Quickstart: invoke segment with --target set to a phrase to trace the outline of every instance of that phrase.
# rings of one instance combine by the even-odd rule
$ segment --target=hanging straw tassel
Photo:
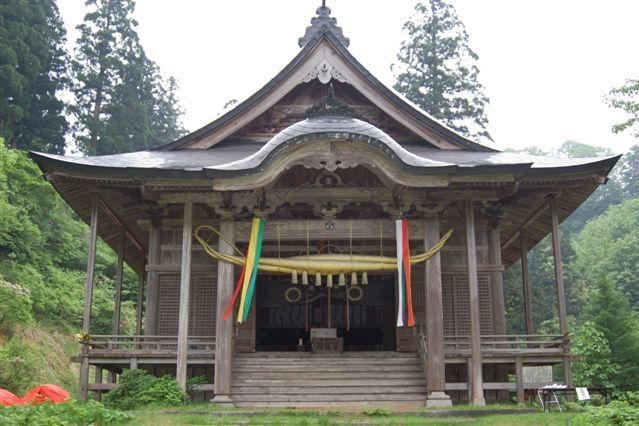
[[[362,285],[368,285],[368,279],[367,272],[363,272],[362,275]]]
[[[355,286],[358,284],[357,274],[356,272],[352,272],[351,275],[351,280],[350,285]]]
[[[298,278],[297,271],[295,270],[292,271],[291,282],[293,284],[298,284]]]
[[[316,287],[320,287],[322,285],[321,276],[321,275],[318,271],[316,274],[315,281],[315,285]]]
[[[308,273],[305,269],[302,273],[302,285],[308,285]]]
[[[346,278],[344,273],[343,272],[339,274],[339,279],[338,284],[341,288],[342,287],[346,285]]]
[[[327,286],[328,288],[332,288],[333,286],[333,278],[332,274],[328,274],[327,277]]]

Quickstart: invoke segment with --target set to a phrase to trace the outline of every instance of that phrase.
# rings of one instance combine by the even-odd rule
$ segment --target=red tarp
[[[39,404],[45,402],[50,402],[57,403],[66,401],[70,398],[70,394],[59,386],[51,384],[44,384],[35,387],[28,392],[20,401],[24,404]]]
[[[20,398],[11,392],[7,390],[0,388],[0,403],[4,406],[9,406],[21,403]]]

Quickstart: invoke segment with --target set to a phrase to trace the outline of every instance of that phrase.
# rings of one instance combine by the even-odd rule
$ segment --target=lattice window
[[[444,331],[444,335],[455,335],[455,304],[453,286],[453,275],[442,275],[442,293],[443,313]]]
[[[447,274],[442,276],[442,298],[443,308],[444,330],[444,335],[470,335],[470,309],[468,277],[463,274],[459,274],[453,275]],[[493,334],[493,318],[491,292],[490,286],[491,280],[490,275],[478,275],[479,292],[480,314],[480,328],[482,334]]]
[[[189,318],[189,335],[196,336],[211,336],[215,334],[216,289],[216,278],[209,275],[192,275],[191,280]],[[159,322],[158,331],[160,335],[177,335],[178,331],[180,288],[180,276],[176,274],[161,274],[160,279],[160,285]]]
[[[481,334],[493,334],[493,320],[491,286],[491,275],[478,275],[479,292],[480,314],[480,320]]]

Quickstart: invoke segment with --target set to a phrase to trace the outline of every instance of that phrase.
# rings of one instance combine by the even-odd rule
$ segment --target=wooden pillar
[[[506,334],[505,304],[504,299],[504,289],[503,272],[501,271],[493,271],[491,279],[493,304],[492,302],[493,314],[493,322],[494,334]],[[490,227],[489,232],[489,256],[491,265],[502,267],[501,245],[500,234],[500,227],[498,222],[494,222]]]
[[[82,330],[83,334],[89,334],[90,330],[90,324],[94,281],[95,261],[97,237],[99,199],[95,195],[92,202],[89,243],[87,266],[87,273],[85,289],[85,299]],[[86,402],[88,395],[89,365],[88,350],[88,346],[84,345],[82,351],[82,358],[80,372],[80,399]]]
[[[466,236],[468,263],[469,291],[471,332],[471,373],[470,382],[472,401],[472,405],[485,405],[485,400],[483,390],[483,382],[481,348],[480,309],[479,301],[478,278],[478,273],[476,253],[476,242],[473,201],[468,199],[465,202]]]
[[[226,308],[232,297],[234,276],[234,266],[228,262],[218,261],[217,278],[216,321],[215,327],[216,333],[214,380],[214,401],[223,404],[231,403],[230,395],[233,348],[233,343],[232,339],[233,327],[232,319],[224,320],[223,315]],[[235,226],[233,218],[226,218],[220,221],[219,229],[221,234],[225,235],[229,242],[234,243],[235,235]],[[227,254],[234,254],[233,248],[224,239],[219,239],[219,252]]]
[[[426,401],[426,406],[449,406],[453,404],[450,398],[445,392],[445,382],[444,334],[443,319],[441,261],[439,252],[425,262],[425,285],[426,317],[425,323],[427,346],[427,383],[428,395]],[[439,218],[435,216],[425,218],[424,224],[424,246],[428,248],[433,246],[440,240],[440,227]]]
[[[191,262],[192,230],[193,202],[187,201],[184,205],[181,266],[179,314],[176,380],[182,389],[186,389],[187,373],[187,361],[189,317]]]
[[[148,272],[147,277],[147,286],[145,310],[145,321],[144,334],[148,336],[158,335],[159,299],[159,276],[158,272],[153,270]],[[149,241],[148,264],[152,265],[156,265],[160,264],[161,258],[161,222],[159,218],[154,218],[151,222],[151,226],[149,232]]]
[[[95,368],[95,378],[94,383],[99,384],[101,384],[103,379],[103,371],[101,366],[97,365]],[[99,402],[101,399],[102,391],[100,390],[96,390],[98,391],[94,391],[94,399]]]
[[[516,393],[517,401],[518,405],[525,405],[525,391],[524,386],[523,365],[521,357],[516,357],[515,361],[516,383]]]
[[[561,251],[559,229],[559,221],[555,198],[552,194],[548,199],[552,225],[552,232],[553,252],[557,290],[558,310],[560,330],[562,335],[567,336],[568,332],[566,308],[565,293],[563,278],[563,269]],[[564,347],[564,379],[565,383],[568,387],[572,387],[570,356],[570,351],[568,341],[566,336]]]
[[[526,235],[524,229],[521,229],[520,234],[521,269],[522,275],[522,287],[524,310],[524,314],[526,334],[530,335],[534,334],[532,316],[532,306],[531,301],[529,279],[528,260],[527,255],[528,251]]]
[[[121,227],[118,242],[116,273],[116,281],[114,307],[113,319],[112,334],[117,336],[120,332],[121,299],[123,276],[123,264],[125,244],[125,229]]]
[[[144,295],[145,279],[144,273],[140,273],[139,278],[137,298],[136,305],[136,333],[135,331],[136,336],[140,336],[142,331],[142,319]]]
[[[492,272],[491,281],[492,309],[493,309],[493,328],[494,334],[502,335],[506,335],[506,327],[503,272],[501,270]],[[498,217],[494,217],[489,228],[489,237],[488,241],[489,247],[489,259],[491,264],[497,266],[502,267],[501,239]],[[508,382],[508,366],[504,363],[495,365],[496,381],[503,383]],[[500,400],[509,400],[509,390],[497,390],[497,398]]]

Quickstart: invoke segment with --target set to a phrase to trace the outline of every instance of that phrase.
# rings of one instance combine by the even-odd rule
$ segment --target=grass
[[[145,411],[137,412],[133,421],[136,425],[168,426],[177,425],[234,425],[238,424],[255,425],[348,425],[352,424],[369,425],[463,425],[509,425],[536,425],[544,426],[569,424],[575,426],[586,426],[582,413],[545,413],[494,415],[479,417],[458,416],[442,418],[432,418],[416,415],[395,415],[385,410],[369,410],[368,414],[333,411],[331,412],[286,410],[270,412],[256,415],[243,415],[240,411],[236,415],[214,416],[210,414],[196,414],[186,411],[178,413],[174,412],[170,414],[154,411]]]

